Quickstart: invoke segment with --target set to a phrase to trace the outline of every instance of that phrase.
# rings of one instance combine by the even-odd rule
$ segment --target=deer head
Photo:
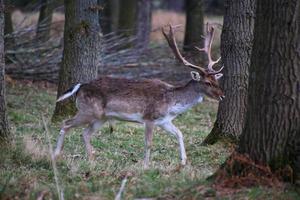
[[[225,96],[219,85],[217,80],[223,76],[221,72],[223,68],[216,70],[213,69],[213,66],[220,61],[221,57],[216,60],[217,61],[212,60],[211,55],[211,48],[214,35],[214,27],[208,24],[207,23],[207,27],[204,46],[203,48],[194,47],[198,50],[202,52],[203,51],[207,54],[208,60],[208,64],[206,68],[201,67],[191,63],[184,58],[180,52],[177,45],[174,34],[174,29],[172,25],[169,25],[169,33],[164,32],[166,31],[162,27],[162,32],[164,36],[167,41],[169,46],[177,59],[186,66],[191,67],[197,71],[191,71],[191,78],[195,81],[199,82],[204,89],[205,94],[210,97],[218,100],[222,100]]]

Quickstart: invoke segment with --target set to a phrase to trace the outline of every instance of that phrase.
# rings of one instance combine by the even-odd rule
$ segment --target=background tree
[[[99,16],[102,33],[105,34],[112,32],[116,32],[118,30],[119,16],[119,12],[120,10],[119,5],[120,1],[118,0],[98,0],[98,4],[103,7],[103,9],[99,11]]]
[[[162,6],[162,8],[169,10],[172,10],[178,12],[182,12],[184,9],[184,5],[185,1],[184,3],[185,0],[175,0],[177,1],[171,0],[163,0],[162,2],[161,0]]]
[[[137,46],[137,49],[143,49],[148,46],[149,41],[149,37],[151,29],[151,24],[152,4],[151,6],[152,1],[148,0],[125,0],[120,2],[119,23],[119,25],[118,30],[123,34],[128,37],[130,36],[134,36],[138,39],[135,42]],[[130,44],[129,46],[133,46],[133,43],[132,45]]]
[[[101,28],[101,30],[103,34],[107,34],[111,32],[112,32],[112,22],[111,24],[112,15],[111,11],[112,11],[111,7],[111,3],[110,0],[98,0],[98,5],[100,5],[102,9],[99,10],[99,21]]]
[[[209,15],[213,14],[214,15],[223,15],[225,10],[224,7],[225,1],[223,0],[203,0],[205,13],[208,13]]]
[[[194,46],[202,47],[203,45],[203,38],[200,36],[203,36],[203,27],[204,21],[203,17],[202,0],[185,0],[186,16],[186,23],[184,41],[184,49],[186,52],[190,52],[193,59],[196,60],[196,58],[199,58],[199,51],[195,50]]]
[[[118,27],[119,19],[119,11],[120,11],[119,7],[120,3],[119,0],[109,0],[110,4],[109,2],[111,17],[110,21],[111,23],[111,29],[113,32],[117,31]]]
[[[100,35],[99,37],[100,30],[99,19],[97,7],[97,0],[79,0],[75,1],[71,0],[65,0],[65,18],[64,41],[63,59],[59,75],[58,92],[57,96],[59,96],[72,85],[79,82],[87,82],[97,77],[97,71],[100,53]],[[69,100],[61,103],[57,103],[55,109],[53,117],[54,122],[59,116],[65,116],[75,112],[74,102]]]
[[[295,163],[299,165],[300,141],[299,137],[300,129],[300,53],[300,1],[296,0],[285,1],[277,0],[258,0],[254,32],[254,41],[249,80],[248,105],[245,127],[243,131],[239,145],[239,152],[249,155],[251,159],[268,164],[273,169],[281,168],[289,164]],[[295,170],[299,170],[300,165],[298,168],[294,165]]]
[[[38,20],[36,36],[39,40],[46,41],[49,39],[50,35],[50,30],[52,20],[53,10],[53,1],[51,0],[41,0],[41,5],[39,14],[39,18]]]
[[[9,134],[9,129],[6,111],[5,91],[5,82],[4,78],[5,70],[4,51],[4,26],[5,22],[4,15],[4,0],[0,0],[0,142],[7,141]]]
[[[255,0],[246,0],[242,1],[226,0],[224,4],[225,10],[224,20],[221,38],[221,54],[223,63],[225,67],[223,68],[224,76],[222,79],[222,85],[226,98],[220,102],[217,115],[217,119],[211,132],[203,142],[203,144],[212,144],[216,142],[220,136],[230,137],[236,139],[241,135],[244,124],[247,106],[248,72],[249,71],[253,37],[254,20],[255,14]]]
[[[123,33],[127,36],[130,36],[134,34],[135,27],[136,23],[137,3],[138,0],[121,0],[119,10],[120,8],[119,15],[119,20],[118,27],[119,31],[125,31],[125,30],[127,31]]]
[[[152,1],[150,0],[138,0],[138,6],[136,30],[137,39],[138,49],[144,49],[148,46],[150,33],[151,29],[151,21],[152,7],[151,5]]]
[[[6,9],[5,8],[4,17],[5,24],[4,27],[4,35],[6,36],[4,39],[4,45],[5,49],[9,49],[9,48],[13,47],[15,42],[13,36],[12,38],[13,28],[12,16],[13,6],[11,0],[6,0],[4,1],[5,5]],[[10,62],[10,60],[9,58],[5,56],[5,62],[8,63]]]

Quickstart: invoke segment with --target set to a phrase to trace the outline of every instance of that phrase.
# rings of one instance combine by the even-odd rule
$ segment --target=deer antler
[[[204,51],[207,55],[208,56],[208,60],[209,62],[207,67],[209,72],[207,73],[212,74],[216,74],[222,71],[223,67],[217,71],[216,72],[213,68],[213,65],[219,62],[221,58],[220,56],[216,61],[214,61],[212,60],[211,55],[211,48],[214,35],[214,27],[207,23],[207,33],[205,37],[205,43],[204,48],[200,48],[196,47],[195,48],[200,51]]]
[[[207,54],[209,62],[207,69],[205,69],[199,66],[193,64],[187,61],[181,54],[179,50],[175,39],[173,26],[169,25],[169,33],[167,34],[164,30],[164,28],[162,28],[162,32],[169,45],[169,46],[172,50],[176,58],[180,61],[185,65],[199,70],[202,75],[212,74],[210,75],[218,74],[223,68],[223,66],[220,70],[216,71],[212,68],[214,64],[218,63],[220,61],[221,57],[215,61],[212,60],[211,55],[211,48],[212,42],[214,35],[214,28],[208,24],[207,25],[207,33],[205,39],[205,44],[203,49],[196,47],[195,48],[200,51],[204,51]]]
[[[199,70],[202,75],[206,75],[207,73],[205,69],[199,66],[193,64],[187,61],[181,54],[179,50],[175,39],[173,27],[172,27],[170,23],[169,28],[169,33],[167,34],[164,30],[164,28],[162,28],[162,32],[169,45],[169,46],[173,52],[176,58],[180,61],[185,65],[196,69]]]

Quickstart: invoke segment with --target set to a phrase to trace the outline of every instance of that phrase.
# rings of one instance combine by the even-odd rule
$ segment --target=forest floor
[[[155,131],[150,169],[146,170],[142,169],[143,152],[144,148],[143,127],[132,123],[119,122],[113,127],[115,132],[111,133],[107,125],[93,136],[92,143],[96,151],[96,160],[92,162],[88,161],[81,135],[81,128],[71,130],[66,137],[63,154],[56,164],[58,182],[56,186],[54,169],[51,163],[48,140],[43,121],[45,119],[51,143],[54,147],[59,131],[60,124],[54,124],[49,121],[54,109],[56,94],[54,87],[26,83],[22,81],[7,84],[7,96],[9,120],[12,128],[13,142],[10,148],[0,148],[0,199],[37,199],[41,197],[48,199],[58,199],[57,186],[62,190],[65,199],[114,199],[120,188],[122,180],[127,177],[127,181],[123,194],[123,199],[141,199],[145,198],[162,199],[294,199],[300,199],[299,195],[289,185],[284,189],[260,187],[230,189],[219,191],[212,186],[215,184],[205,179],[214,173],[230,154],[234,148],[231,144],[218,143],[212,146],[201,146],[200,144],[211,129],[216,116],[217,103],[208,99],[190,111],[180,116],[175,120],[175,124],[181,129],[184,135],[188,159],[188,164],[183,168],[179,168],[178,146],[176,140],[159,129]]]

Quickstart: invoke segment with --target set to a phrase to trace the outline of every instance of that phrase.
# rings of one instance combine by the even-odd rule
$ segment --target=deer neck
[[[173,92],[173,106],[177,108],[177,107],[182,109],[178,109],[178,114],[181,113],[195,105],[203,100],[204,93],[199,82],[192,80],[185,85],[180,87],[175,88]]]

